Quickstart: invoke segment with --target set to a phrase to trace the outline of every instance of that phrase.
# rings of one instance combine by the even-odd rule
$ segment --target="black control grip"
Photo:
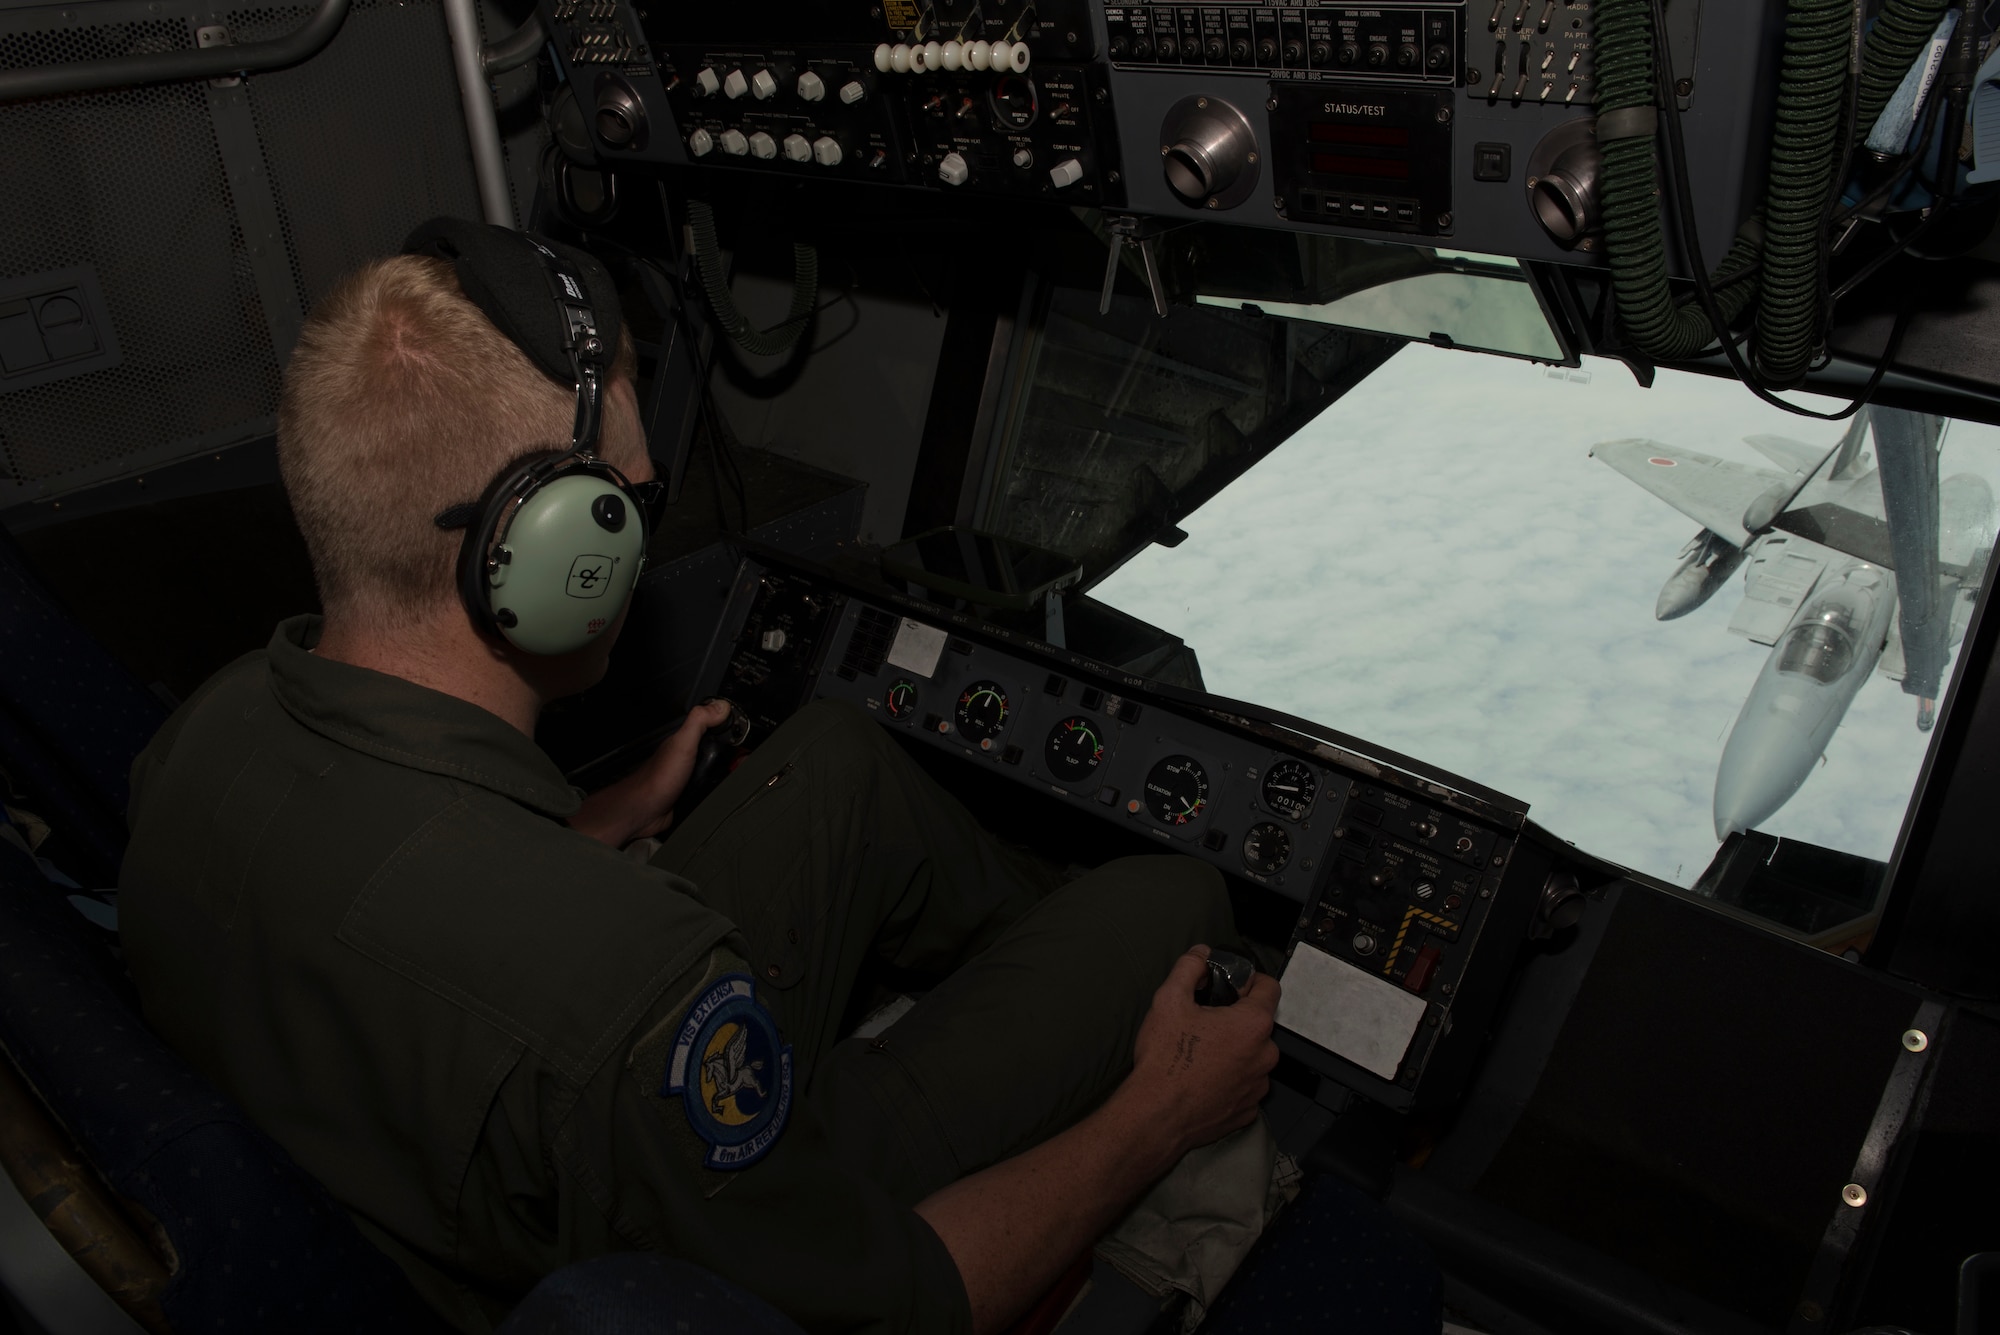
[[[731,761],[751,730],[751,719],[731,701],[724,700],[730,707],[730,714],[724,722],[706,730],[699,745],[688,783],[675,807],[676,822],[680,821],[727,777],[731,769]]]
[[[1255,971],[1254,963],[1244,956],[1223,950],[1211,949],[1203,978],[1197,985],[1194,998],[1197,1004],[1205,1006],[1225,1006],[1234,1004],[1249,987]]]

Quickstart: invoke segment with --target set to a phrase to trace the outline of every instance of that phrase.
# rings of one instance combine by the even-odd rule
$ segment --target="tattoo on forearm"
[[[1178,1072],[1191,1069],[1194,1063],[1196,1049],[1200,1040],[1198,1035],[1190,1032],[1183,1032],[1177,1039],[1174,1056],[1170,1069]]]

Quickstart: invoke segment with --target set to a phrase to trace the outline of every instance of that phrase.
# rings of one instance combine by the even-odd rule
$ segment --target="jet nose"
[[[1754,709],[1740,718],[1729,736],[1717,773],[1713,803],[1714,828],[1719,841],[1736,831],[1748,832],[1777,812],[1803,784],[1817,758],[1803,733],[1787,716]]]

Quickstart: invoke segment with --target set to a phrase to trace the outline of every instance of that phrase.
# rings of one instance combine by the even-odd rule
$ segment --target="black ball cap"
[[[622,497],[605,493],[596,498],[591,508],[592,516],[601,527],[612,533],[621,532],[627,521],[627,507]]]
[[[558,256],[580,280],[599,335],[593,360],[608,366],[618,343],[623,314],[614,283],[604,266],[586,251],[541,237],[490,224],[440,216],[418,226],[405,241],[401,253],[433,256],[450,261],[464,294],[547,375],[567,389],[576,383],[566,346],[567,332],[556,305],[557,280],[536,248],[540,244]]]

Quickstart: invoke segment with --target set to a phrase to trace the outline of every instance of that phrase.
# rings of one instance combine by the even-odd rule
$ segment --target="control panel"
[[[1396,771],[1297,733],[1199,704],[1206,697],[1168,698],[1147,682],[899,595],[782,564],[774,557],[744,564],[703,687],[733,700],[751,718],[753,747],[810,699],[844,700],[911,744],[941,751],[1106,823],[1137,842],[1185,854],[1297,905],[1279,1018],[1281,1047],[1319,1072],[1394,1108],[1450,1098],[1468,1071],[1535,911],[1543,868],[1521,834],[1525,812],[1428,777]]]
[[[671,141],[670,160],[816,179],[865,181],[969,194],[1042,198],[1087,206],[1123,203],[1117,144],[1093,15],[1083,0],[931,4],[842,0],[817,5],[798,0],[754,10],[630,9],[639,32],[587,33],[565,46],[572,82],[591,89],[599,52],[646,53],[659,88],[645,132],[651,141]],[[556,0],[557,6],[608,7],[616,0]],[[637,152],[629,142],[609,145],[613,156]]]
[[[1113,64],[1128,67],[1220,67],[1256,71],[1277,79],[1317,71],[1361,78],[1414,79],[1451,86],[1459,81],[1460,8],[1454,7],[1398,7],[1276,6],[1252,3],[1187,5],[1162,2],[1106,7],[1107,53]]]

